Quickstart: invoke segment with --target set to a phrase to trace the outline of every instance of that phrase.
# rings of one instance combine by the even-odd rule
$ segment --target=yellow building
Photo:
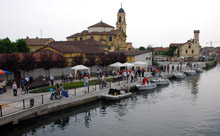
[[[54,39],[52,38],[41,38],[35,37],[37,38],[32,38],[26,37],[26,39],[24,39],[26,42],[31,51],[31,52],[35,52],[37,50],[46,46],[50,43],[54,41]]]
[[[199,58],[201,50],[201,47],[199,43],[199,35],[200,31],[199,30],[195,30],[194,33],[194,39],[191,39],[184,43],[171,43],[169,47],[171,48],[175,48],[173,60],[177,60],[180,56],[182,59],[182,57],[186,60],[193,60],[197,61]]]
[[[82,55],[85,58],[87,54],[97,56],[101,54],[102,53],[108,53],[108,51],[106,51],[106,48],[108,48],[108,46],[96,41],[91,39],[86,39],[88,40],[78,41],[55,41],[50,43],[46,46],[36,51],[37,52],[54,52],[57,54],[59,54],[66,58],[67,61],[69,66],[73,65],[71,64],[73,57]]]
[[[130,50],[132,45],[130,44],[132,43],[126,44],[126,21],[126,14],[123,8],[121,7],[118,12],[117,15],[116,30],[114,27],[103,22],[102,21],[98,23],[88,27],[88,30],[85,30],[79,33],[77,33],[67,37],[67,41],[80,41],[89,39],[93,39],[109,46],[108,50],[110,51],[119,50]]]

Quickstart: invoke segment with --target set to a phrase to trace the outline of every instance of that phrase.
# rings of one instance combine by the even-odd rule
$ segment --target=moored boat
[[[117,100],[118,100],[132,96],[132,93],[130,92],[120,90],[114,89],[109,89],[109,90],[108,94],[102,94],[101,97],[102,98],[106,100],[114,100],[112,101]]]
[[[182,79],[186,77],[186,74],[182,73],[179,72],[179,73],[174,74],[173,76],[177,79]]]
[[[188,70],[184,72],[187,74],[185,75],[195,75],[196,73],[196,71],[194,70]]]
[[[198,67],[199,68],[197,68],[194,70],[198,73],[202,73],[204,70]]]
[[[150,83],[152,82],[149,83],[144,85],[140,84],[138,84],[135,86],[139,89],[137,90],[146,90],[153,89],[157,87],[157,84],[155,83]]]
[[[160,78],[152,80],[152,81],[158,85],[168,85],[170,82],[170,80],[166,78]]]

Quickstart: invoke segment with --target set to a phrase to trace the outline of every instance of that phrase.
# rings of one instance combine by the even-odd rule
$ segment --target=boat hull
[[[170,83],[169,79],[160,79],[156,80],[151,80],[158,85],[168,85]]]
[[[196,73],[196,71],[194,70],[188,70],[190,71],[185,71],[186,75],[195,75]]]
[[[153,89],[157,87],[157,84],[155,83],[151,83],[149,84],[144,85],[138,84],[136,86],[138,90],[146,90]]]
[[[106,100],[113,100],[114,101],[126,98],[132,96],[132,93],[130,92],[121,94],[117,95],[107,94],[102,94],[101,97],[102,98]]]
[[[176,73],[178,74],[174,74],[174,77],[177,79],[182,79],[186,77],[186,74],[180,73]]]

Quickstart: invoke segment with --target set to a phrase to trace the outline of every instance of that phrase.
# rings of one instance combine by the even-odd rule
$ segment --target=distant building
[[[153,54],[156,55],[164,55],[162,54],[166,52],[170,49],[167,47],[168,48],[160,47],[156,47],[154,48],[153,49]]]
[[[200,31],[199,30],[195,30],[194,33],[194,39],[191,39],[184,43],[171,43],[169,47],[171,48],[175,48],[173,60],[177,60],[177,58],[182,57],[184,57],[185,60],[198,60],[200,55],[201,49],[201,47],[199,43],[199,35]]]
[[[35,37],[37,38],[32,38],[26,37],[26,39],[24,39],[26,42],[31,51],[31,52],[35,52],[37,50],[46,46],[50,43],[54,41],[54,39],[52,38],[41,38]]]
[[[140,50],[138,51],[114,51],[117,53],[123,53],[127,56],[127,60],[125,61],[129,62],[133,62],[138,61],[145,62],[149,65],[152,65],[152,52],[147,50]]]
[[[126,14],[123,8],[121,7],[118,12],[117,15],[116,30],[114,27],[103,22],[102,21],[98,23],[88,27],[88,30],[85,30],[79,33],[76,33],[72,35],[67,37],[67,41],[81,41],[89,39],[93,39],[102,43],[108,45],[108,49],[109,51],[120,50],[130,50],[132,46],[132,43],[126,43],[126,36],[127,38],[126,31],[126,25],[127,27],[126,20]]]

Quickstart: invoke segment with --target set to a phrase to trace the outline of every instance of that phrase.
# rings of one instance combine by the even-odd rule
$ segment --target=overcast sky
[[[194,38],[193,31],[196,30],[200,30],[200,43],[203,47],[210,45],[205,43],[212,41],[215,42],[220,41],[220,0],[120,0],[122,1],[116,0],[0,0],[0,13],[1,17],[0,22],[0,39],[8,37],[13,41],[20,38],[26,38],[27,35],[31,38],[37,37],[41,37],[40,31],[42,28],[42,38],[53,38],[57,41],[65,41],[66,37],[78,32],[85,30],[90,26],[99,22],[102,20],[104,22],[115,27],[117,17],[117,13],[121,6],[121,2],[126,13],[127,31],[127,42],[132,42],[134,47],[136,47],[152,45],[155,47],[161,46],[168,47],[170,43],[181,43],[185,42],[191,38]],[[220,42],[216,43],[213,43],[213,46],[220,46]]]

